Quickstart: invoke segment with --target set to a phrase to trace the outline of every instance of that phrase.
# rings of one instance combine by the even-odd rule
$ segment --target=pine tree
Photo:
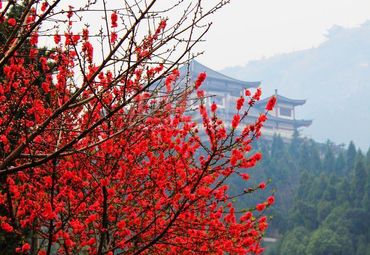
[[[362,201],[365,194],[365,188],[367,180],[368,175],[365,167],[364,158],[362,154],[358,153],[355,164],[354,171],[354,175],[353,175],[351,187],[352,187],[352,194],[351,194],[353,202],[355,206],[360,206],[360,202]]]
[[[350,171],[354,166],[357,152],[354,143],[351,141],[348,147],[346,154],[346,171]]]

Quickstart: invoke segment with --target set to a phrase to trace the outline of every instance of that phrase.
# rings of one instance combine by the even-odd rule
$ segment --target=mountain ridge
[[[227,75],[243,80],[262,80],[262,88],[265,95],[272,95],[276,88],[280,94],[291,98],[307,99],[307,103],[296,109],[297,118],[314,119],[313,125],[303,130],[303,134],[323,142],[329,139],[337,143],[348,143],[351,139],[363,150],[367,150],[370,144],[370,20],[358,27],[352,28],[346,28],[335,26],[328,30],[326,41],[314,48],[288,53],[281,54],[268,58],[248,62],[245,66],[229,67],[221,71]]]

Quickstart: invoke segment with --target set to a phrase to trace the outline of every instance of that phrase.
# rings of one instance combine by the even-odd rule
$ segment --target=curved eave
[[[312,124],[312,120],[296,119],[286,119],[273,116],[269,114],[268,115],[268,120],[273,121],[285,123],[291,124],[297,128],[300,127],[307,127],[311,125]]]
[[[234,86],[237,86],[244,89],[245,88],[257,88],[262,83],[259,81],[244,81],[233,78],[223,74],[203,65],[197,61],[196,60],[192,60],[189,64],[184,66],[180,68],[180,74],[185,77],[188,73],[190,75],[191,79],[195,80],[197,78],[200,73],[204,72],[208,75],[207,76],[206,80],[209,81],[211,80],[223,82]]]
[[[311,125],[312,124],[312,120],[294,120],[296,121],[295,126],[296,128],[301,127],[307,127]]]
[[[210,76],[212,77],[210,77],[207,72],[207,80],[210,81],[212,80],[220,82],[225,82],[229,85],[230,85],[242,88],[240,89],[252,88],[256,88],[260,86],[261,82],[259,81],[242,81],[236,80],[231,78],[226,80],[227,79],[221,79],[217,78]],[[199,73],[195,75],[196,78]]]
[[[279,95],[277,95],[277,104],[281,103],[290,104],[294,106],[297,106],[302,105],[306,103],[306,100],[304,99],[292,99]],[[257,106],[265,106],[268,101],[271,98],[269,97],[267,98],[265,98],[256,103]]]

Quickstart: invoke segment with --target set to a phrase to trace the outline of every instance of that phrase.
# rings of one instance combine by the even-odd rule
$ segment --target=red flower
[[[111,41],[110,39],[111,44],[114,44],[116,42],[117,38],[118,37],[116,32],[113,31],[111,34]]]
[[[23,253],[24,253],[29,251],[31,247],[30,244],[26,243],[22,246],[22,248],[21,249]]]
[[[89,30],[86,28],[84,28],[82,34],[82,36],[83,40],[87,41],[89,38]]]
[[[159,23],[159,28],[162,30],[164,30],[166,26],[166,20],[161,20],[160,25]]]
[[[206,78],[206,74],[207,73],[203,72],[199,74],[197,79],[195,83],[195,88],[198,89],[202,83],[203,83]]]
[[[73,35],[72,38],[73,43],[76,44],[77,44],[80,39],[80,35]]]
[[[54,35],[54,40],[55,44],[59,44],[61,40],[61,36],[57,34]]]
[[[246,181],[249,180],[250,177],[249,174],[245,173],[239,175],[243,178],[242,179]]]
[[[34,32],[36,33],[32,33],[30,40],[30,44],[34,46],[38,43],[38,33]]]
[[[12,232],[13,231],[13,227],[9,224],[5,222],[1,224],[1,228],[5,231],[8,232]]]
[[[250,90],[246,89],[245,92],[245,96],[250,96],[251,94]]]
[[[257,204],[256,209],[259,211],[263,211],[266,207],[267,206],[263,203],[259,204]]]
[[[262,159],[262,154],[259,152],[257,152],[257,153],[253,155],[254,160],[258,161]]]
[[[274,96],[272,96],[269,100],[267,104],[266,105],[266,110],[271,111],[274,107],[276,103],[276,97]]]
[[[237,115],[234,115],[232,122],[232,128],[236,129],[235,128],[237,127],[240,122],[240,115],[236,114]]]
[[[203,98],[204,96],[205,95],[203,90],[198,90],[197,93],[197,97],[199,98]]]
[[[258,99],[259,101],[262,94],[262,92],[260,88],[257,88],[257,89],[254,95],[253,94],[253,99],[258,101]]]
[[[237,108],[236,106],[237,110],[240,110],[244,104],[244,100],[245,101],[244,97],[241,96],[237,101]]]
[[[269,196],[271,197],[268,197],[267,201],[268,205],[272,205],[273,204],[275,200],[274,196]]]
[[[217,108],[217,107],[216,103],[213,102],[211,106],[211,110],[212,112],[216,112]]]
[[[267,222],[267,217],[265,216],[261,216],[263,217],[259,218],[258,222],[261,223]]]
[[[7,19],[9,20],[7,21],[10,26],[15,26],[16,24],[16,20],[13,18],[9,18],[11,19]]]
[[[259,184],[259,188],[261,189],[265,189],[266,185],[263,181],[262,183]]]
[[[73,11],[73,6],[69,6],[69,12],[68,10],[67,15],[68,19],[69,19],[73,16],[73,12],[72,9]]]
[[[118,16],[116,12],[113,12],[111,15],[111,27],[114,28],[118,26],[117,22],[118,20]]]
[[[174,69],[170,75],[168,75],[165,81],[165,85],[168,93],[169,92],[171,91],[171,86],[174,82],[178,78],[180,74],[178,70],[179,69]]]
[[[46,1],[45,1],[42,3],[41,10],[42,11],[44,12],[48,6],[48,2]]]
[[[262,123],[266,121],[267,119],[266,115],[265,114],[261,114],[258,119],[258,122]]]
[[[249,212],[247,212],[242,216],[240,217],[240,221],[243,222],[252,218],[253,214],[252,213],[248,211]]]

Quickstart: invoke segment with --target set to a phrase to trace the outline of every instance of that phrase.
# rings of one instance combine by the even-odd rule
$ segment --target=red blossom
[[[16,21],[14,18],[9,18],[7,22],[10,26],[15,26],[17,22]]]
[[[22,247],[21,250],[24,254],[25,253],[29,251],[31,247],[29,243],[25,243]]]
[[[257,101],[261,99],[260,98],[262,94],[262,90],[259,88],[257,88],[257,89],[254,95],[253,94],[253,99]]]
[[[89,39],[89,30],[86,28],[85,27],[82,31],[82,38],[85,42],[86,41]]]
[[[257,204],[256,207],[257,211],[263,211],[266,207],[267,206],[263,203],[259,204]]]
[[[267,200],[268,205],[270,205],[274,204],[275,199],[274,196],[269,196]]]
[[[253,216],[252,212],[249,211],[247,212],[243,215],[240,217],[240,221],[243,222],[248,220],[252,218]]]
[[[201,72],[203,73],[199,73],[199,74],[196,81],[195,82],[195,89],[198,89],[204,81],[205,80],[207,75],[206,74],[205,72]]]
[[[254,160],[258,161],[262,159],[262,153],[258,152],[256,153],[255,153],[253,157],[254,159]]]
[[[239,110],[243,107],[245,99],[243,98],[245,97],[240,96],[242,97],[238,98],[237,103],[237,107],[236,105],[237,110]]]
[[[262,183],[260,183],[258,187],[261,189],[265,189],[266,185],[263,181]]]
[[[71,18],[73,15],[73,6],[69,6],[69,9],[67,13],[67,18],[70,19],[71,19]]]
[[[54,36],[54,40],[55,44],[59,44],[61,40],[61,36],[59,34],[55,34]]]
[[[248,181],[250,177],[249,174],[245,173],[243,173],[239,175],[244,179],[242,180]]]
[[[267,120],[267,116],[265,114],[261,114],[258,118],[258,124],[261,125]]]
[[[111,34],[111,39],[110,37],[111,41],[110,39],[111,44],[114,44],[117,40],[118,35],[117,34],[114,30]]]
[[[276,97],[274,96],[272,96],[269,100],[266,105],[266,110],[271,111],[274,107],[276,103]]]
[[[172,88],[171,87],[176,80],[176,78],[177,80],[180,74],[178,70],[179,69],[174,69],[170,75],[168,76],[167,77],[165,81],[165,85],[168,93],[169,92],[170,92]]]
[[[77,43],[80,39],[80,35],[73,35],[72,38],[73,43],[76,44],[77,44]]]
[[[237,114],[235,115],[234,116],[232,122],[232,127],[233,129],[237,128],[238,124],[239,125],[240,120],[240,116],[241,115]]]
[[[13,228],[11,225],[5,222],[1,224],[1,228],[5,231],[8,232],[13,232],[14,229]]]
[[[230,128],[229,120],[223,120],[215,102],[210,105],[205,93],[200,87],[207,77],[206,73],[200,73],[193,84],[181,84],[179,69],[171,70],[180,63],[167,48],[166,20],[158,20],[158,15],[145,15],[132,28],[130,22],[125,22],[125,31],[133,28],[126,39],[122,31],[122,43],[117,51],[110,43],[116,43],[119,31],[112,28],[109,40],[102,40],[101,48],[90,39],[87,26],[80,31],[73,27],[73,7],[61,12],[61,21],[67,15],[67,25],[56,23],[48,32],[54,35],[55,46],[48,50],[37,48],[38,39],[37,28],[31,31],[32,25],[27,23],[43,18],[42,13],[37,13],[40,7],[44,13],[54,6],[37,0],[23,16],[27,18],[21,32],[28,36],[23,44],[10,51],[3,65],[0,89],[0,144],[2,156],[0,174],[6,188],[0,195],[0,206],[4,211],[0,217],[1,231],[17,235],[17,252],[26,254],[39,249],[39,255],[45,255],[48,244],[59,254],[116,254],[119,250],[135,253],[181,254],[185,251],[189,253],[246,254],[261,250],[258,244],[268,225],[263,215],[253,215],[252,208],[237,220],[237,213],[224,180],[235,176],[245,181],[239,192],[243,194],[258,191],[248,181],[251,177],[247,169],[254,166],[263,156],[258,152],[253,154],[252,144],[260,132],[264,116],[236,131],[242,120],[247,119],[247,112],[240,113],[245,103],[244,95],[236,101]],[[44,245],[31,247],[34,242],[26,243],[30,228]],[[255,207],[260,211],[275,202],[270,198]],[[199,106],[199,117],[188,110],[189,104]],[[117,27],[118,13],[111,14],[111,26]],[[51,12],[43,22],[55,21],[57,12]],[[151,32],[144,34],[140,21],[150,25]],[[176,246],[165,245],[165,240],[173,240]],[[258,89],[252,101],[259,99],[261,93]],[[98,62],[94,58],[97,49],[99,53]],[[133,13],[134,17],[140,18],[142,13]],[[14,42],[3,48],[8,51]],[[153,33],[152,25],[158,24]],[[249,97],[251,93],[246,90],[245,95]]]
[[[111,26],[112,28],[116,28],[118,26],[117,22],[118,20],[118,16],[116,12],[112,12],[111,17]]]
[[[38,42],[38,33],[34,32],[34,34],[33,32],[30,39],[30,43],[33,47],[34,45],[35,47]]]
[[[48,6],[48,2],[46,1],[45,0],[42,4],[41,9],[41,11],[45,12]]]
[[[161,21],[158,28],[163,31],[165,29],[166,25],[166,20],[161,20]]]
[[[217,108],[217,106],[215,102],[213,102],[211,106],[211,110],[212,112],[216,112]]]
[[[205,94],[203,90],[198,90],[197,92],[197,96],[198,98],[202,98],[206,95]]]

